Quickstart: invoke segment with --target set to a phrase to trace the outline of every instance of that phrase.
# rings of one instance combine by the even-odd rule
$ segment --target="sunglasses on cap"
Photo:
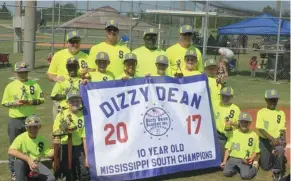
[[[80,44],[81,40],[79,39],[71,39],[67,41],[71,44]]]
[[[112,32],[116,32],[120,31],[116,28],[114,27],[113,27],[106,28],[106,31],[111,32],[114,31]]]
[[[192,36],[194,34],[192,33],[185,33],[181,35],[185,36]]]

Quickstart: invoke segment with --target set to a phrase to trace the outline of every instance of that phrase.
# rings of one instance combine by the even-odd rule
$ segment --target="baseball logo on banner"
[[[84,105],[85,122],[89,165],[92,180],[131,180],[190,170],[200,169],[219,166],[221,160],[211,107],[207,77],[204,73],[196,76],[186,77],[178,79],[169,77],[149,77],[124,80],[107,81],[95,83],[90,83],[80,87]]]

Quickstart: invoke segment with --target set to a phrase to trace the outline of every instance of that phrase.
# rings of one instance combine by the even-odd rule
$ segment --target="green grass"
[[[279,105],[283,107],[290,107],[290,83],[278,84],[274,84],[267,80],[258,77],[256,80],[250,80],[250,76],[238,75],[235,76],[231,76],[227,79],[227,83],[233,87],[235,92],[234,103],[238,105],[241,109],[256,108],[260,108],[265,106],[264,99],[264,91],[269,88],[276,88],[279,92],[281,97]],[[29,76],[40,80],[38,81],[44,92],[46,100],[45,103],[37,108],[37,115],[41,118],[43,125],[41,133],[49,138],[51,137],[51,132],[53,123],[52,116],[52,101],[49,99],[53,84],[47,80],[45,73],[48,68],[46,58],[51,49],[40,47],[36,47],[35,57],[36,69]],[[233,178],[224,178],[221,171],[212,172],[200,171],[192,171],[190,172],[186,172],[160,177],[154,180],[165,180],[186,181],[190,180],[207,181],[217,181],[226,180],[233,181],[240,180],[240,176],[236,176]],[[0,130],[0,160],[6,160],[8,156],[7,154],[8,142],[7,129],[8,111],[5,107],[0,106]],[[0,53],[9,53],[11,64],[22,59],[22,54],[13,54],[13,42],[9,41],[0,41]],[[11,67],[7,68],[0,68],[0,94],[2,97],[5,86],[12,80],[7,79],[13,76],[12,69]],[[240,55],[239,64],[239,70],[248,71],[248,61],[251,56],[258,55],[258,52],[249,51],[248,54]],[[5,164],[0,164],[0,181],[4,181],[9,180],[9,175],[8,166]],[[254,180],[263,181],[270,179],[271,173],[262,171],[260,170],[257,176]],[[0,34],[14,33],[11,30],[0,27]],[[62,41],[61,36],[55,39]],[[50,39],[44,39],[42,40],[50,42]],[[6,37],[11,41],[13,37]],[[215,56],[209,55],[210,58]],[[147,179],[150,180],[154,179]]]

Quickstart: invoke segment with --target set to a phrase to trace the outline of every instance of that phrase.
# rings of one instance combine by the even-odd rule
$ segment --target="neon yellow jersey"
[[[5,89],[4,92],[2,100],[2,105],[8,105],[18,100],[23,100],[27,101],[38,100],[44,101],[44,96],[42,90],[37,82],[33,80],[29,80],[26,82],[22,82],[18,80],[14,80],[14,81],[8,84]],[[9,117],[13,118],[26,117],[31,115],[35,113],[35,110],[36,106],[32,105],[24,105],[22,106],[10,107],[9,110]]]
[[[127,75],[125,74],[127,73],[122,73],[121,75],[116,78],[116,80],[118,80],[122,79],[122,78],[127,76],[131,79],[132,78],[138,78],[139,76],[138,77],[135,73],[133,77],[131,77]]]
[[[79,91],[79,87],[81,79],[77,77],[76,78],[72,77],[69,77],[69,78],[62,82],[56,82],[54,86],[52,91],[51,96],[52,97],[56,96],[57,94],[61,95],[65,95],[72,90],[74,90]],[[67,102],[66,100],[62,100],[58,102],[62,108],[68,108]]]
[[[60,127],[63,120],[64,121],[69,124],[69,127],[72,128],[76,127],[77,129],[72,132],[72,142],[73,146],[78,146],[82,144],[82,140],[84,133],[84,118],[83,114],[81,110],[76,114],[69,112],[71,111],[67,109],[62,112],[58,113],[54,122],[53,128],[53,132],[57,131]],[[63,136],[61,139],[61,144],[67,144],[68,142],[68,136]],[[71,116],[71,122],[70,120],[69,116],[70,118]]]
[[[219,105],[220,101],[220,96],[221,84],[217,84],[216,79],[211,77],[208,77],[208,81],[210,93],[211,99],[213,110],[214,114],[215,113],[217,112],[215,111]]]
[[[148,73],[153,74],[157,72],[156,61],[157,57],[161,55],[165,55],[166,57],[166,52],[160,49],[152,50],[149,49],[144,46],[134,49],[132,53],[136,54],[138,61],[136,73],[138,76],[143,77]],[[171,71],[170,66],[166,71],[166,75],[171,76]]]
[[[47,73],[53,74],[59,76],[64,76],[68,75],[68,72],[66,68],[67,61],[68,59],[73,57],[78,58],[79,66],[80,66],[79,73],[81,72],[83,68],[87,68],[87,61],[88,55],[85,53],[81,51],[80,51],[75,55],[71,54],[68,49],[64,49],[55,53],[53,57]]]
[[[91,48],[88,60],[88,64],[89,68],[96,69],[97,69],[97,65],[95,64],[96,56],[99,52],[106,52],[109,56],[110,61],[110,65],[108,66],[107,70],[113,73],[115,77],[119,76],[123,71],[123,61],[125,54],[130,53],[130,50],[124,45],[118,44],[114,45],[110,45],[105,42],[102,42],[102,43],[95,45]]]
[[[91,80],[92,82],[96,82],[105,81],[115,80],[115,78],[112,72],[107,71],[104,73],[97,71],[93,72],[90,72]]]
[[[264,130],[272,136],[272,137],[277,138],[280,136],[280,130],[286,130],[286,119],[285,114],[283,111],[279,110],[271,110],[267,108],[263,108],[257,113],[256,126],[257,129],[262,129]],[[264,136],[259,133],[259,136],[263,138],[265,138]]]
[[[162,76],[160,75],[156,72],[154,73],[152,73],[151,76]],[[171,77],[173,76],[166,75],[165,76]]]
[[[244,159],[248,158],[254,153],[258,153],[260,152],[259,145],[259,140],[258,136],[255,132],[250,130],[248,133],[243,133],[238,129],[231,132],[231,133],[225,146],[226,149],[230,150],[230,156],[236,158]]]
[[[240,112],[241,112],[239,107],[234,104],[228,105],[224,105],[221,103],[220,103],[215,110],[216,111],[214,115],[216,124],[216,128],[218,132],[225,134],[227,136],[228,136],[228,130],[227,135],[225,131],[224,132],[225,126],[225,118],[228,117],[230,121],[237,123],[238,123],[238,119]]]
[[[188,49],[189,50],[195,50],[196,52],[198,63],[197,61],[196,70],[197,70],[202,73],[204,69],[203,67],[202,56],[200,50],[198,49],[194,46],[193,45],[188,48],[184,48],[178,43],[177,43],[168,48],[166,51],[167,56],[170,62],[170,66],[173,74],[177,71],[177,61],[180,60],[181,64],[180,63],[181,68],[184,67],[185,67],[184,57]]]
[[[11,143],[10,149],[13,149],[18,151],[28,156],[33,159],[44,157],[47,157],[53,154],[52,149],[50,149],[50,145],[46,138],[45,137],[38,134],[36,138],[34,139],[30,138],[28,134],[28,132],[25,132],[16,137],[12,144]]]
[[[191,71],[184,69],[183,68],[182,72],[185,77],[190,76],[192,76],[202,74],[200,72],[195,70]]]

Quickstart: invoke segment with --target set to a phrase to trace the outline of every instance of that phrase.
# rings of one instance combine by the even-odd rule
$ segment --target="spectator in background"
[[[257,67],[257,62],[258,64],[257,60],[257,56],[252,56],[250,60],[249,59],[249,64],[251,72],[251,77],[254,78],[255,78],[255,75]]]

